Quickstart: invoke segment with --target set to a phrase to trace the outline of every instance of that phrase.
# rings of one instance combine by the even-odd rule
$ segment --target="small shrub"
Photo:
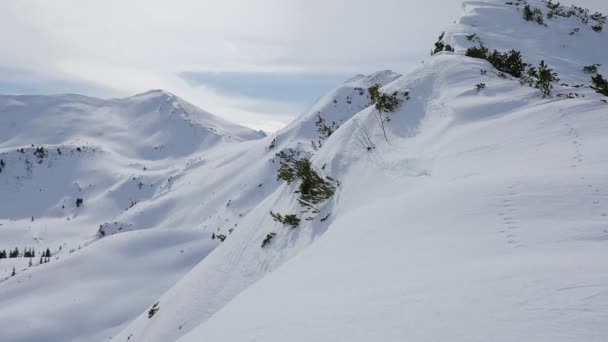
[[[76,207],[78,208],[82,206],[84,202],[82,198],[77,198],[76,203]]]
[[[467,35],[465,36],[468,41],[472,41],[472,42],[476,40],[476,39],[480,39],[477,36],[477,34],[470,34],[472,35]]]
[[[299,188],[300,199],[299,200],[301,204],[306,205],[316,204],[328,199],[334,195],[335,187],[327,181],[320,177],[318,173],[313,168],[311,162],[307,159],[300,159],[294,163],[297,177],[301,180]]]
[[[393,94],[388,94],[380,92],[381,84],[375,84],[368,89],[370,96],[371,101],[370,105],[374,105],[376,110],[380,112],[394,112],[400,105],[404,101],[398,98],[398,92],[393,92]]]
[[[601,25],[595,25],[591,26],[592,30],[596,32],[602,32],[603,28],[603,26]]]
[[[514,77],[520,78],[525,70],[527,64],[522,61],[521,52],[514,50],[505,53],[501,53],[495,50],[490,54],[488,55],[487,59],[494,67],[500,71],[504,72],[513,76]]]
[[[288,225],[292,227],[292,228],[296,228],[299,224],[300,223],[300,219],[294,214],[289,214],[284,216],[279,213],[275,213],[271,211],[270,210],[270,214],[276,222],[279,222],[285,225]]]
[[[466,50],[465,55],[469,57],[487,60],[491,64],[498,70],[516,77],[521,77],[526,68],[527,64],[522,61],[521,51],[512,50],[508,52],[502,53],[496,50],[490,53],[488,49],[482,45],[478,47],[472,47]],[[484,74],[483,70],[481,73]]]
[[[328,125],[323,117],[318,113],[318,119],[315,123],[315,125],[319,134],[319,141],[311,141],[311,146],[312,144],[313,149],[318,150],[322,145],[324,140],[328,138],[339,128],[339,124],[333,121]]]
[[[45,147],[38,147],[34,152],[34,154],[37,158],[41,159],[45,158],[48,154],[48,152],[43,148]]]
[[[261,245],[262,248],[265,248],[272,240],[276,235],[276,233],[272,232],[267,234]]]
[[[596,92],[606,96],[608,96],[608,81],[600,74],[598,74],[592,77],[592,84],[594,84],[590,87],[596,91]]]
[[[602,65],[599,64],[595,64],[591,65],[585,66],[583,68],[583,72],[589,74],[597,74],[598,70],[598,67]]]
[[[445,45],[442,41],[444,37],[445,33],[446,32],[442,32],[438,38],[437,42],[435,43],[435,47],[431,53],[431,55],[433,55],[444,50]]]
[[[472,57],[472,58],[487,59],[488,51],[488,50],[485,46],[481,45],[478,47],[474,47],[468,48],[465,52],[465,56]]]
[[[484,83],[480,83],[475,85],[476,89],[478,92],[481,91],[481,90],[486,88],[486,84]]]
[[[535,83],[535,87],[541,90],[543,94],[543,97],[551,97],[551,92],[553,88],[553,84],[559,81],[558,75],[551,69],[547,66],[543,60],[539,65],[538,74],[538,78]]]
[[[148,317],[149,319],[153,317],[159,310],[160,309],[159,304],[159,302],[156,302],[148,312]]]
[[[523,18],[527,21],[533,21],[541,25],[544,24],[543,14],[541,10],[537,8],[533,8],[528,5],[526,5],[523,10]]]
[[[296,179],[295,169],[293,168],[293,164],[295,161],[296,151],[292,149],[288,149],[280,152],[275,155],[280,158],[280,166],[278,172],[277,179],[280,180],[280,179],[284,180],[289,184]]]

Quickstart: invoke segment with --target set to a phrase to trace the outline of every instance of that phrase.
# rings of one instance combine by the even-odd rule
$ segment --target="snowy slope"
[[[571,39],[568,31],[578,18],[558,18],[544,26],[522,20],[520,7],[496,1],[466,2],[464,17],[447,31],[445,38],[457,51],[438,53],[417,70],[384,85],[382,92],[409,93],[410,98],[392,115],[385,141],[372,106],[346,116],[339,128],[316,152],[308,150],[316,167],[341,182],[337,193],[313,219],[290,231],[271,220],[269,209],[284,213],[301,211],[294,185],[286,185],[252,211],[244,225],[173,288],[159,298],[160,310],[151,319],[144,313],[113,340],[146,341],[285,341],[335,340],[376,341],[428,340],[495,341],[531,340],[540,341],[600,341],[608,332],[604,323],[608,317],[608,266],[605,242],[608,231],[608,184],[603,176],[608,168],[606,99],[590,89],[556,85],[553,98],[543,98],[537,89],[521,86],[518,79],[500,77],[488,62],[461,56],[473,44],[464,37],[475,32],[489,49],[520,49],[526,61],[534,65],[544,58],[565,83],[590,83],[582,67],[606,60],[606,35],[582,26],[574,47],[554,45],[555,41]],[[296,135],[303,150],[314,133],[312,123],[316,108],[275,136]],[[363,126],[377,147],[369,151],[357,144]],[[269,246],[260,249],[259,244],[271,230],[277,233]],[[582,97],[571,99],[556,96],[575,91]],[[336,95],[330,95],[320,107],[328,108]],[[487,88],[477,92],[474,85],[484,82]],[[528,40],[541,45],[531,50]],[[545,3],[529,2],[544,10]],[[319,220],[331,212],[328,222]],[[340,121],[340,110],[332,114]]]
[[[210,238],[211,232],[201,231],[198,225],[203,219],[188,205],[189,217],[174,209],[198,201],[202,193],[181,192],[174,195],[172,189],[181,187],[183,176],[191,166],[213,150],[261,137],[258,133],[215,117],[166,92],[152,91],[125,99],[103,100],[74,95],[40,96],[0,96],[0,157],[2,168],[0,175],[0,250],[24,249],[36,249],[36,257],[30,258],[0,259],[0,314],[4,322],[2,340],[35,341],[43,337],[55,341],[105,339],[140,312],[219,244]],[[125,296],[118,303],[107,307],[105,301],[118,295]],[[40,259],[40,253],[49,248],[52,258]],[[78,198],[84,199],[80,208],[75,204]],[[17,276],[9,278],[14,266]],[[91,318],[89,312],[99,312]]]
[[[232,227],[232,222],[239,223],[228,239],[173,288],[159,299],[161,309],[150,321],[147,311],[112,340],[149,341],[169,341],[174,340],[211,316],[244,289],[308,246],[326,230],[330,220],[321,221],[330,211],[325,209],[311,221],[303,221],[298,229],[288,233],[286,228],[274,221],[268,212],[291,213],[301,211],[292,187],[277,179],[278,159],[275,155],[279,150],[294,149],[305,155],[314,152],[310,140],[319,137],[314,124],[320,115],[327,121],[345,122],[369,103],[367,88],[376,83],[386,84],[400,76],[387,70],[367,76],[362,76],[349,80],[323,97],[309,110],[304,113],[294,122],[276,134],[265,139],[245,144],[232,150],[224,150],[216,158],[209,156],[210,164],[207,173],[201,169],[191,172],[191,177],[208,177],[210,171],[224,176],[228,172],[239,172],[246,168],[245,174],[230,175],[213,185],[222,187],[231,197],[223,197],[226,204],[231,198],[230,207],[218,209],[216,215],[227,222],[223,223],[213,217],[205,221],[205,225]],[[273,244],[283,247],[276,251],[260,249],[260,243],[271,230],[286,233],[275,238]],[[248,208],[238,210],[242,217],[231,214],[237,206]],[[214,190],[214,196],[223,196]]]
[[[21,120],[15,98],[6,98],[3,113],[22,127],[1,131],[0,150],[10,162],[0,178],[16,203],[0,215],[0,238],[11,246],[35,240],[37,251],[50,241],[55,245],[52,262],[30,268],[20,257],[17,275],[0,284],[0,338],[12,341],[248,341],[520,341],[602,341],[608,333],[608,182],[605,176],[608,165],[608,99],[589,88],[590,76],[582,67],[608,61],[606,30],[597,33],[576,16],[545,19],[546,26],[522,20],[523,2],[486,1],[466,1],[462,19],[447,28],[443,41],[455,48],[455,52],[439,52],[407,76],[385,70],[368,76],[356,76],[326,95],[283,130],[259,140],[257,133],[228,125],[164,92],[153,92],[122,100],[64,99],[47,112],[62,118],[55,130],[45,130],[39,119]],[[474,33],[489,49],[520,50],[525,61],[534,65],[543,59],[560,75],[551,98],[509,76],[503,77],[486,61],[463,56],[466,49],[479,43],[465,38]],[[335,187],[334,195],[310,208],[300,203],[299,180],[289,184],[277,178],[282,153],[309,159],[317,173]],[[378,82],[383,93],[396,94],[404,101],[382,129],[367,89]],[[269,212],[300,217],[297,229],[275,221]],[[33,154],[41,143],[53,147],[40,164]],[[9,274],[16,259],[0,260],[0,269]],[[548,14],[547,3],[528,0],[529,4]],[[26,207],[36,192],[52,193]],[[83,119],[79,111],[82,106],[95,113]],[[74,200],[84,196],[84,207],[75,208]],[[270,233],[276,234],[265,247],[260,246]],[[58,147],[70,153],[50,153]],[[33,167],[27,172],[26,155]],[[605,64],[598,73],[608,74]]]

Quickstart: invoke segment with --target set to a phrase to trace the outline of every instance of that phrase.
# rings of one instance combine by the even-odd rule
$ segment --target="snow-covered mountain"
[[[343,341],[603,341],[608,334],[608,107],[608,88],[602,88],[599,75],[608,75],[608,40],[605,15],[543,1],[484,1],[465,1],[461,19],[446,29],[423,65],[405,76],[388,71],[348,79],[281,131],[267,137],[217,119],[170,94],[156,91],[121,100],[100,100],[71,95],[52,97],[0,97],[0,157],[4,162],[0,176],[0,249],[37,249],[31,268],[27,257],[0,259],[0,270],[9,278],[0,284],[0,338],[9,341]],[[52,255],[38,264],[39,254],[49,247]]]

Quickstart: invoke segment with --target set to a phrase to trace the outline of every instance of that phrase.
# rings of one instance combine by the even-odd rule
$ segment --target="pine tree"
[[[13,265],[12,274],[11,272],[11,277],[14,277],[16,275],[16,271],[14,266]]]
[[[608,81],[600,74],[598,74],[592,77],[592,79],[593,86],[590,87],[596,91],[596,92],[606,96],[608,96]]]
[[[560,81],[556,73],[545,64],[544,60],[539,64],[538,74],[538,78],[535,84],[535,87],[541,90],[543,94],[543,97],[551,97],[551,92],[553,88],[553,83]]]

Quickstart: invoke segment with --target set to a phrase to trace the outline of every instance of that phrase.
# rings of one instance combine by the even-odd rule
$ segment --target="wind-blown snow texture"
[[[172,96],[157,92],[109,102],[81,97],[0,97],[2,126],[21,125],[16,128],[0,128],[0,157],[7,163],[0,176],[3,206],[0,210],[0,249],[20,247],[52,248],[52,262],[28,268],[27,259],[0,259],[0,266],[8,277],[14,264],[19,274],[0,284],[0,326],[4,341],[147,341],[603,341],[608,334],[608,105],[605,97],[588,88],[591,75],[583,73],[583,66],[608,62],[606,30],[597,33],[577,17],[545,19],[546,26],[522,20],[523,2],[477,1],[464,3],[464,17],[447,29],[443,40],[456,50],[438,53],[405,77],[388,71],[353,78],[331,92],[282,131],[262,139],[254,132],[222,122]],[[535,65],[543,58],[562,78],[550,98],[544,98],[538,89],[521,86],[517,78],[501,78],[488,62],[463,56],[466,49],[478,43],[465,38],[474,32],[489,49],[521,50],[524,60]],[[308,212],[298,201],[297,184],[277,180],[278,152],[290,149],[311,160],[318,173],[336,180],[335,195]],[[386,141],[366,89],[377,82],[385,93],[397,92],[405,101],[386,124]],[[298,215],[302,221],[295,230],[274,221],[269,212]],[[315,126],[319,117],[340,127],[327,139],[321,140]],[[32,153],[43,143],[49,154],[40,159]],[[368,150],[360,139],[367,134],[375,147]],[[527,1],[547,14],[545,2]],[[276,234],[266,247],[259,246],[271,231]],[[84,198],[84,206],[75,208],[75,198]],[[559,97],[576,92],[579,98]],[[608,74],[605,64],[598,73]],[[313,149],[312,140],[323,146]]]

